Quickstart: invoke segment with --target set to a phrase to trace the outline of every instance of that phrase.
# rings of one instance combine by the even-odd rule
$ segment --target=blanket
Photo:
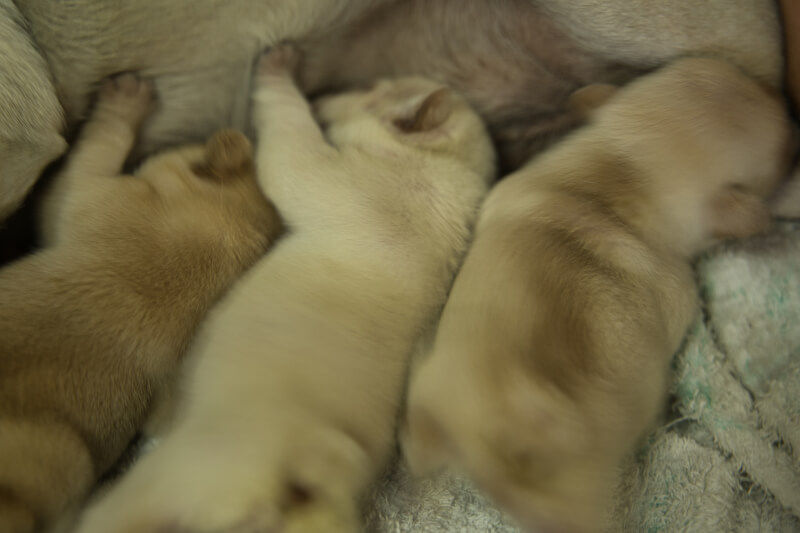
[[[629,533],[712,532],[800,532],[800,222],[780,222],[769,235],[719,246],[697,261],[696,270],[703,309],[674,360],[669,413],[662,426],[654,430],[620,475],[613,531]],[[414,482],[400,460],[365,503],[368,533],[518,533],[518,529],[463,479],[450,475]]]

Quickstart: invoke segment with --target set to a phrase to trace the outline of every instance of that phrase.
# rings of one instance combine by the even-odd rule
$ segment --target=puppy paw
[[[98,98],[97,108],[99,113],[109,114],[130,124],[136,126],[148,115],[154,110],[155,106],[154,90],[151,82],[143,80],[134,74],[130,73],[125,73],[114,77],[106,79],[101,86]]]
[[[258,69],[259,75],[263,78],[265,76],[276,76],[287,75],[293,77],[299,66],[301,55],[299,51],[294,45],[287,43],[282,43],[273,48],[264,51],[260,59]]]

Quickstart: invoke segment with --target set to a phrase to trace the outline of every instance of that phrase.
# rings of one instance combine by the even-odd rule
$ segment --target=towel
[[[800,223],[780,223],[770,235],[724,246],[699,259],[696,270],[703,304],[701,315],[689,332],[684,346],[674,360],[673,399],[675,418],[652,434],[638,461],[624,474],[618,516],[622,531],[661,532],[800,532],[800,334]]]

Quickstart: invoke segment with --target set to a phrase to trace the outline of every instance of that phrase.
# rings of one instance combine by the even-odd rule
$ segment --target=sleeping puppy
[[[469,238],[471,223],[495,173],[492,144],[480,118],[463,99],[439,84],[415,77],[381,82],[368,91],[342,94],[317,102],[316,111],[325,128],[323,133],[289,72],[297,57],[291,47],[280,47],[263,58],[255,98],[255,120],[259,138],[257,158],[259,179],[290,227],[288,235],[236,285],[200,330],[175,424],[158,449],[143,458],[124,479],[84,515],[80,533],[140,532],[279,531],[286,533],[353,533],[360,530],[359,500],[366,487],[380,473],[395,446],[395,424],[404,389],[408,357],[421,330],[429,326],[441,308]]]
[[[145,125],[135,154],[145,155],[168,146],[205,139],[222,126],[244,127],[247,123],[251,65],[261,49],[286,39],[298,40],[307,58],[299,78],[305,93],[350,88],[389,76],[420,75],[436,79],[464,94],[488,122],[500,149],[504,169],[514,169],[575,126],[566,104],[571,92],[592,82],[622,83],[679,55],[692,52],[711,54],[732,61],[775,88],[781,81],[780,29],[774,0],[502,0],[239,0],[225,3],[218,0],[138,0],[134,2],[21,0],[0,5],[0,37],[4,37],[3,22],[8,19],[8,40],[0,38],[0,219],[17,203],[45,165],[63,151],[65,135],[84,118],[98,80],[117,72],[135,70],[155,80],[162,110]]]
[[[198,322],[223,291],[263,253],[282,227],[275,211],[258,189],[249,141],[240,133],[225,130],[212,137],[207,145],[182,148],[150,159],[132,176],[119,175],[138,128],[152,103],[151,87],[129,74],[103,84],[96,108],[62,170],[48,191],[42,215],[45,249],[0,270],[0,528],[1,532],[25,533],[45,527],[67,507],[83,498],[96,480],[116,461],[150,411],[153,396],[168,382]]]
[[[790,140],[790,126],[780,101],[731,65],[713,59],[687,58],[676,62],[617,91],[598,85],[577,92],[573,100],[580,109],[596,107],[585,127],[495,187],[482,208],[474,242],[457,277],[429,354],[412,374],[402,442],[412,468],[420,474],[442,465],[467,473],[504,509],[530,531],[594,532],[603,530],[620,463],[654,422],[664,402],[669,362],[698,310],[690,258],[719,239],[748,236],[766,229],[770,220],[763,201],[787,169]]]

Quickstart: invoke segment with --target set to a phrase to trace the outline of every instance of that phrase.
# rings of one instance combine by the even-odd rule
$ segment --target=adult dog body
[[[203,139],[222,126],[246,127],[252,61],[262,48],[285,39],[301,41],[308,60],[301,76],[305,89],[315,91],[335,85],[346,86],[385,75],[420,74],[435,77],[464,93],[488,120],[509,167],[516,166],[573,125],[565,104],[569,94],[579,86],[598,81],[622,82],[679,54],[694,52],[710,53],[728,59],[775,87],[780,83],[781,59],[777,12],[771,0],[633,0],[505,0],[497,3],[474,0],[194,0],[118,2],[87,0],[52,2],[45,0],[0,0],[0,92],[3,96],[0,119],[0,219],[15,209],[45,166],[65,150],[64,137],[85,115],[98,82],[112,73],[134,70],[154,80],[163,110],[147,124],[138,149],[139,156],[170,145]]]

